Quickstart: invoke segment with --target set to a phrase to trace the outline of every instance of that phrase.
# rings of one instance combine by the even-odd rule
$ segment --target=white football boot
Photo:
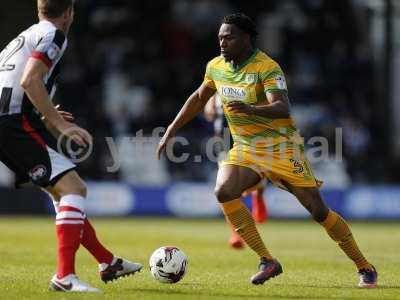
[[[70,274],[61,279],[57,279],[57,275],[54,275],[50,282],[50,284],[49,289],[53,291],[66,292],[101,292],[101,290],[93,287],[86,283],[80,280],[79,279],[75,274]]]
[[[143,266],[138,263],[131,262],[122,258],[114,257],[112,263],[110,264],[103,263],[99,265],[99,269],[101,280],[106,283],[112,281],[121,277],[132,275],[141,270]]]

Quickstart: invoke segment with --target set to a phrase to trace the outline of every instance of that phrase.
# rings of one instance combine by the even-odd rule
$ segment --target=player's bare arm
[[[55,107],[60,115],[61,115],[64,120],[69,122],[73,122],[75,119],[72,113],[65,111],[61,110],[61,105],[57,104]],[[43,115],[41,119],[47,128],[52,128],[51,124],[50,124],[44,116]]]
[[[41,113],[50,125],[61,133],[66,134],[80,146],[84,146],[92,143],[92,137],[87,131],[65,120],[53,105],[43,82],[44,77],[48,71],[48,67],[41,61],[30,57],[28,61],[21,79],[21,85],[25,91],[28,97],[37,110]]]
[[[202,84],[187,100],[172,123],[168,127],[166,132],[160,142],[157,151],[157,157],[160,158],[162,152],[164,151],[169,139],[175,135],[176,131],[183,127],[187,123],[193,119],[197,114],[201,112],[208,101],[215,93],[215,90],[211,88],[204,84]]]
[[[209,122],[213,122],[217,117],[216,104],[215,105],[216,99],[215,100],[216,95],[214,94],[209,100],[206,104],[204,108],[204,115],[205,119]]]
[[[253,114],[256,115],[269,118],[288,118],[290,115],[290,105],[288,97],[286,91],[273,91],[265,93],[269,104],[254,105],[250,105],[243,102],[237,101],[233,101],[227,104],[228,110],[234,113],[243,113],[251,115]]]
[[[72,113],[65,111],[61,110],[61,106],[60,105],[56,105],[55,107],[64,120],[69,122],[73,122],[75,119]],[[44,116],[42,116],[42,120],[47,129],[54,137],[58,138],[60,134],[57,129],[54,128],[47,120]]]

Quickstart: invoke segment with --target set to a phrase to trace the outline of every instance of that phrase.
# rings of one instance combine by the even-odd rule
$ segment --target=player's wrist
[[[65,130],[70,127],[71,124],[63,119],[61,118],[62,119],[57,119],[53,122],[50,122],[51,126],[55,128],[61,132]]]
[[[170,127],[169,125],[166,131],[166,134],[170,135],[168,136],[173,136],[175,135],[177,130],[174,126],[170,125]]]

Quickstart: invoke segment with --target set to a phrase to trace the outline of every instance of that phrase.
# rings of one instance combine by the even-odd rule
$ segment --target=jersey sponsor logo
[[[36,166],[28,172],[28,174],[32,181],[36,181],[42,179],[45,175],[46,177],[47,172],[47,168],[43,165],[38,165]]]
[[[276,81],[277,87],[280,89],[287,89],[286,81],[284,76],[280,75],[278,75],[278,77],[277,75],[275,79]]]
[[[245,89],[241,88],[229,87],[225,86],[221,86],[220,90],[220,94],[226,98],[230,100],[245,100],[247,95]]]
[[[257,77],[255,73],[249,73],[251,74],[246,74],[245,79],[246,83],[251,84],[252,84],[256,83],[257,79]]]

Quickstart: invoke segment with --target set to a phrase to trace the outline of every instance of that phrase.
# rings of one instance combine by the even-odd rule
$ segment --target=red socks
[[[103,246],[97,238],[95,230],[87,218],[84,213],[84,198],[78,195],[68,195],[61,198],[60,202],[53,201],[54,207],[57,214],[56,219],[56,227],[58,243],[58,265],[57,276],[60,278],[75,272],[75,254],[81,243],[95,258],[99,264],[104,263],[111,264],[114,257],[112,253]]]
[[[59,210],[56,216],[57,249],[57,277],[60,279],[70,274],[75,274],[75,254],[79,247],[83,230],[85,217],[83,207],[84,198],[77,195],[68,195],[61,198]]]
[[[87,218],[85,218],[83,235],[81,240],[81,244],[95,257],[99,264],[104,263],[111,264],[111,263],[113,259],[113,254],[104,247],[97,238],[96,233],[93,227]]]

